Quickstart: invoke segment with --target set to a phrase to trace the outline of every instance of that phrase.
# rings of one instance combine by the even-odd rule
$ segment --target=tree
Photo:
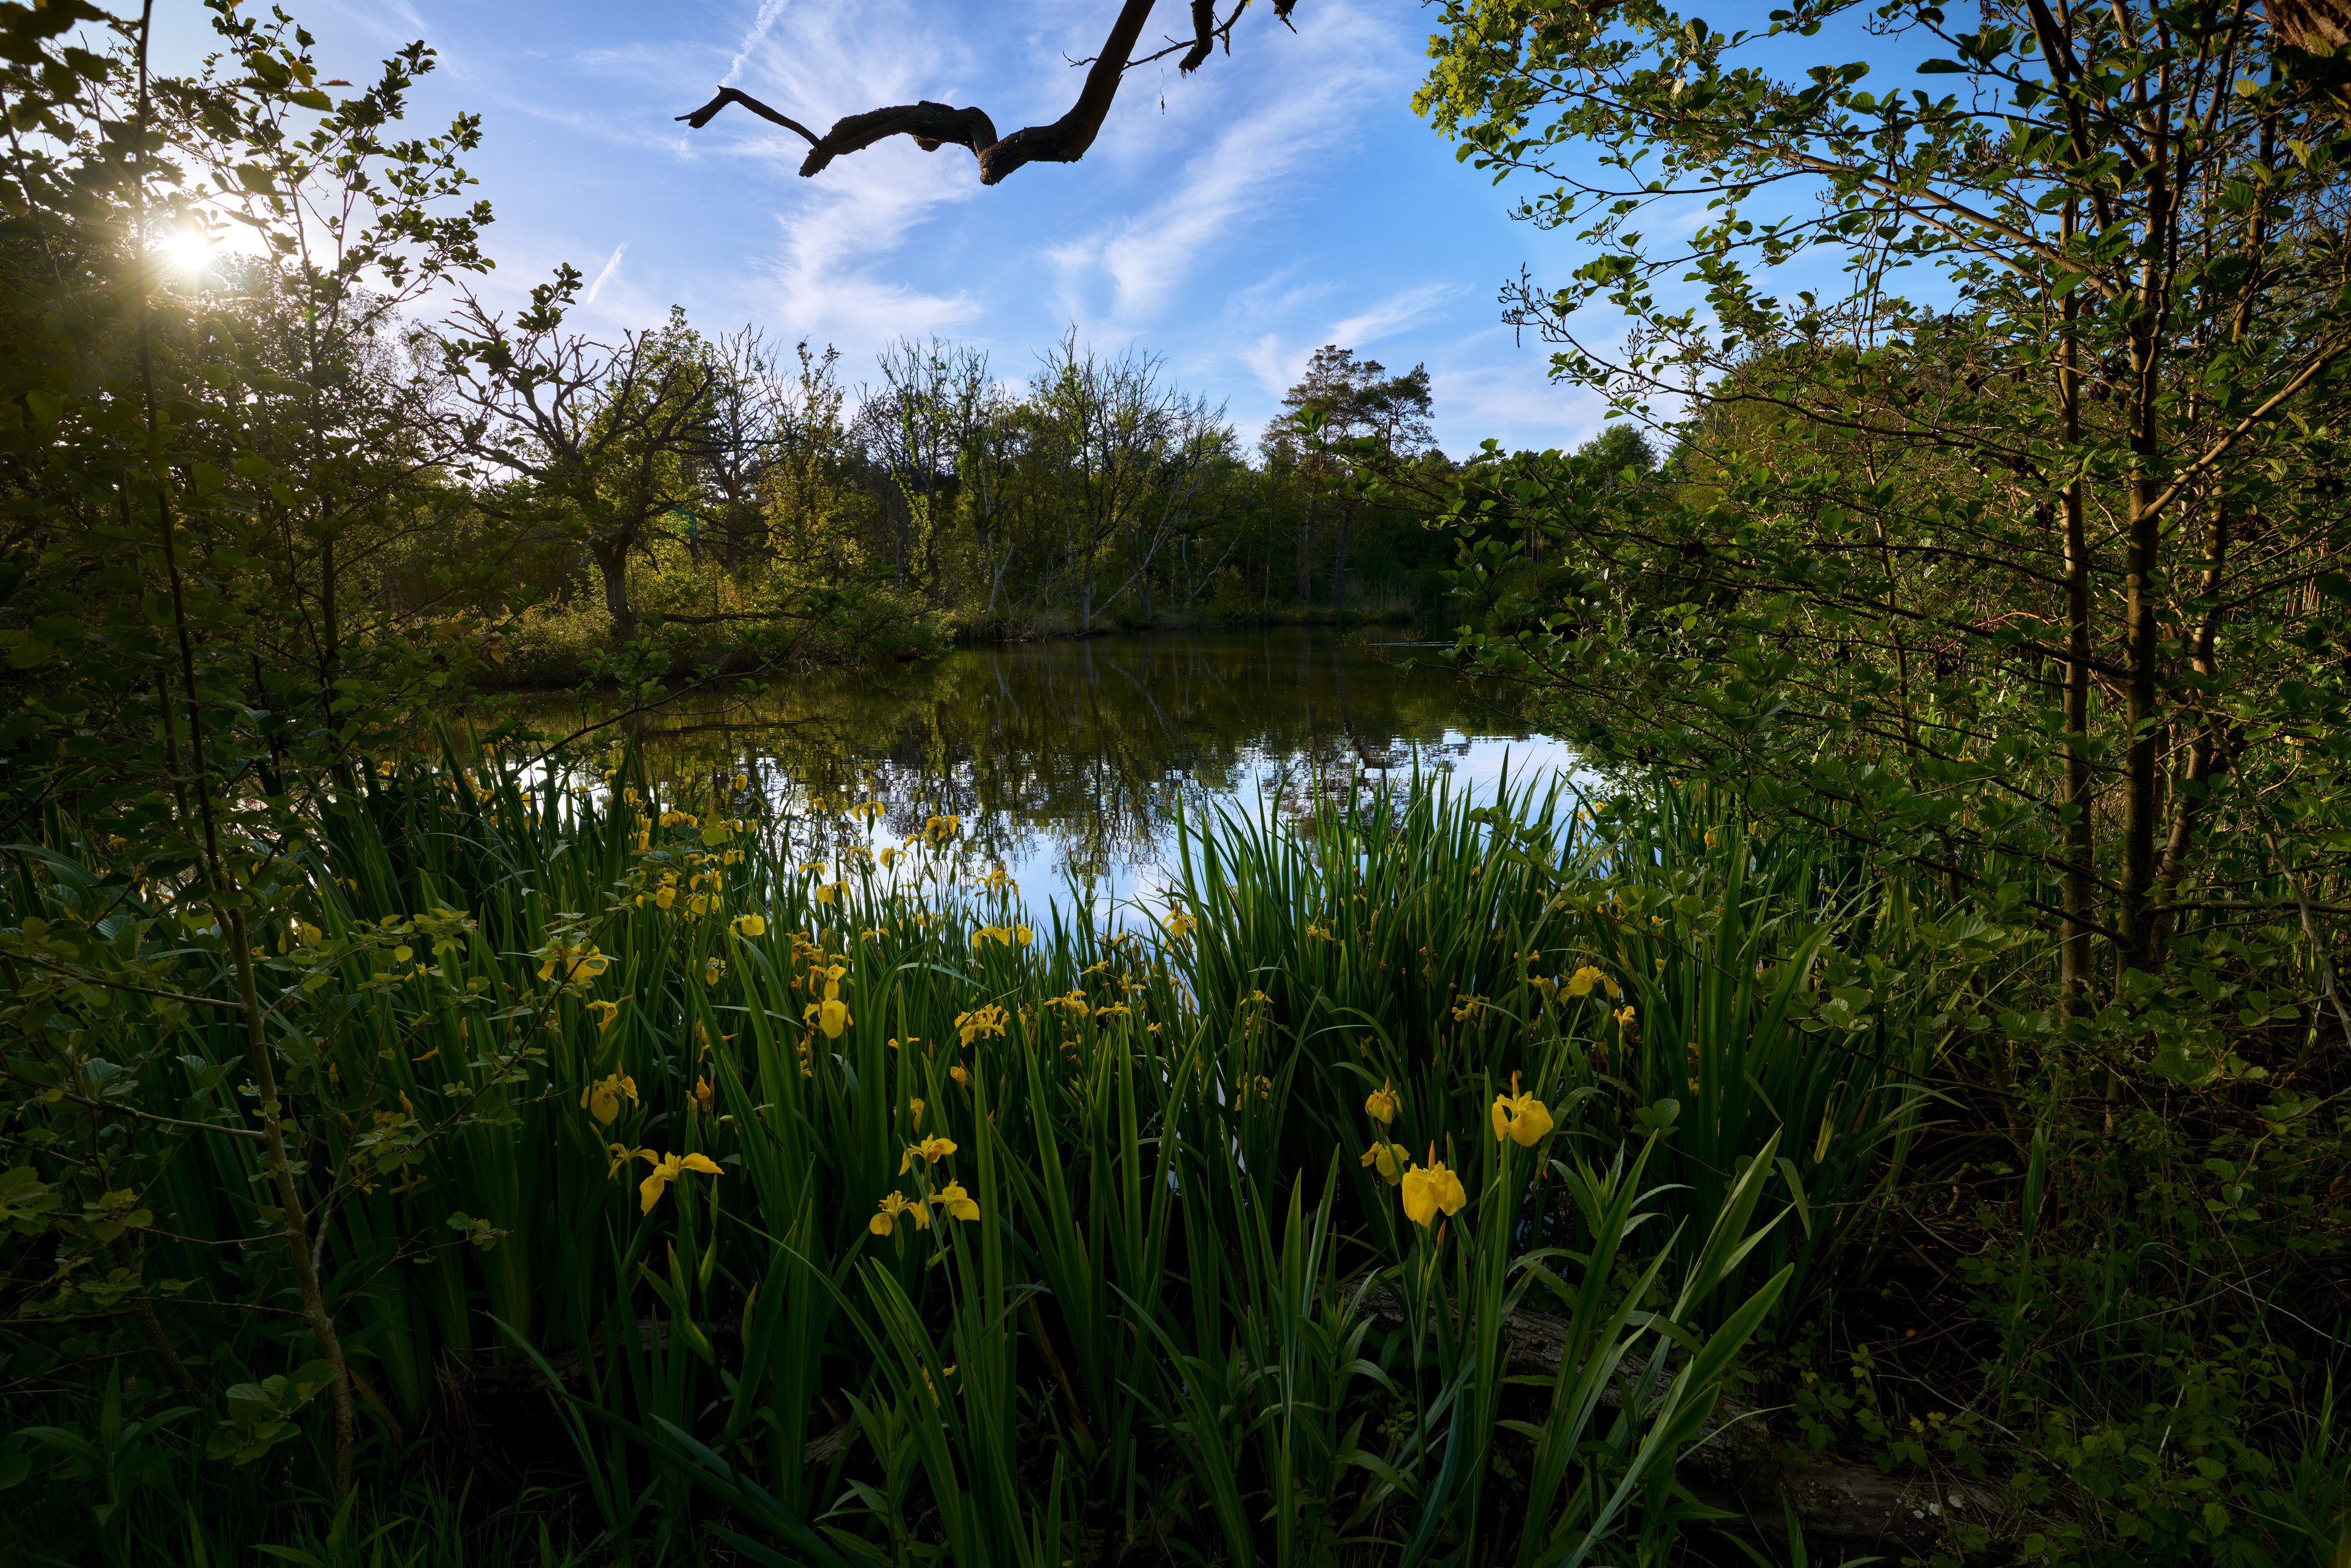
[[[887,347],[878,358],[885,387],[879,392],[860,391],[859,435],[884,479],[886,505],[893,528],[893,566],[896,587],[906,587],[910,566],[919,560],[925,592],[938,584],[938,545],[955,519],[959,462],[982,441],[994,399],[985,353],[934,338],[926,347],[904,340]]]
[[[1075,105],[1050,125],[1026,128],[999,139],[990,118],[976,106],[958,109],[930,101],[871,110],[840,119],[822,138],[789,117],[734,88],[722,86],[710,102],[677,119],[698,130],[731,103],[793,131],[812,144],[799,174],[811,178],[838,156],[856,152],[893,135],[908,134],[926,152],[950,143],[969,148],[979,163],[982,183],[993,185],[1029,161],[1078,161],[1090,147],[1106,117],[1126,70],[1181,52],[1179,70],[1187,75],[1205,65],[1219,41],[1229,50],[1231,31],[1249,0],[1238,0],[1221,22],[1217,21],[1214,0],[1189,0],[1192,36],[1137,58],[1134,54],[1155,0],[1123,0],[1101,51],[1087,63],[1092,66]],[[1297,0],[1272,0],[1273,15],[1286,25]]]
[[[465,117],[434,138],[388,140],[413,82],[434,66],[421,43],[398,52],[370,87],[337,99],[317,76],[310,36],[280,13],[266,22],[214,0],[218,67],[184,80],[150,77],[148,17],[120,19],[77,0],[0,8],[0,79],[9,101],[0,306],[0,641],[17,697],[0,729],[10,760],[0,805],[20,846],[49,821],[79,839],[78,876],[109,903],[110,975],[83,948],[19,928],[0,935],[9,975],[0,1076],[86,1114],[67,1142],[90,1155],[52,1163],[68,1205],[40,1224],[55,1243],[52,1306],[80,1314],[79,1270],[97,1265],[168,1382],[200,1406],[205,1394],[159,1321],[141,1261],[152,1211],[92,1226],[68,1210],[144,1190],[175,1152],[126,1106],[141,1076],[177,1073],[181,1060],[46,1023],[59,1003],[99,1019],[201,992],[207,1015],[229,1017],[255,1104],[208,1125],[250,1180],[256,1280],[293,1281],[299,1335],[325,1366],[338,1492],[352,1488],[355,1425],[328,1245],[338,1206],[361,1171],[342,1137],[383,1106],[371,1084],[319,1082],[310,1039],[340,1025],[256,981],[257,925],[300,878],[306,803],[276,787],[287,771],[328,784],[350,778],[353,757],[399,733],[453,670],[432,636],[381,638],[363,678],[347,673],[346,566],[360,542],[380,543],[405,486],[431,463],[376,330],[413,283],[487,268],[476,244],[487,207],[451,208],[479,126]],[[248,227],[261,254],[227,270],[200,265],[220,224]],[[260,669],[260,657],[308,643],[308,667]],[[254,1308],[276,1317],[283,1284],[272,1282]]]
[[[562,528],[580,541],[600,575],[615,636],[625,643],[637,636],[638,623],[628,588],[628,563],[673,531],[669,521],[702,499],[702,466],[709,462],[715,400],[724,379],[705,344],[676,311],[662,329],[624,333],[616,346],[562,331],[563,314],[582,279],[566,265],[552,282],[533,287],[531,306],[508,322],[468,294],[441,340],[444,363],[459,414],[453,419],[465,452],[488,472],[523,483],[502,499],[513,515],[553,513]]]
[[[1057,532],[1081,631],[1091,630],[1096,612],[1143,583],[1159,550],[1183,523],[1205,462],[1229,441],[1221,412],[1165,382],[1163,360],[1131,351],[1113,360],[1079,349],[1073,329],[1046,356],[1030,391],[1031,458],[1044,465],[1042,499]],[[1127,575],[1104,593],[1107,578],[1121,569]]]
[[[1433,443],[1431,391],[1425,365],[1392,378],[1376,360],[1357,360],[1353,350],[1327,345],[1315,351],[1302,378],[1283,396],[1285,413],[1267,437],[1267,451],[1292,455],[1308,485],[1308,504],[1301,522],[1298,566],[1300,602],[1310,603],[1310,566],[1320,496],[1342,464],[1337,452],[1360,441],[1369,443],[1354,458],[1413,458]],[[1332,560],[1332,602],[1334,612],[1343,608],[1349,546],[1355,529],[1357,502],[1353,494],[1339,494]]]
[[[1553,370],[1639,418],[1691,410],[1671,493],[1597,487],[1586,461],[1489,454],[1484,501],[1568,541],[1590,570],[1559,606],[1558,629],[1489,650],[1576,705],[1595,744],[1756,784],[1759,803],[1825,818],[1998,911],[2047,922],[2059,935],[2068,1006],[2085,1015],[2101,992],[2143,1029],[2181,1013],[2155,984],[2181,924],[2280,876],[2289,914],[2310,872],[2340,861],[2313,828],[2342,809],[2330,780],[2346,757],[2345,515],[2335,490],[2351,338],[2351,264],[2337,224],[2349,140],[2325,71],[2240,4],[1995,5],[1967,32],[1929,5],[1884,7],[1885,30],[1921,41],[1921,74],[1967,78],[1966,95],[1864,91],[1868,63],[1821,64],[1792,81],[1747,58],[1771,36],[1813,33],[1843,5],[1798,5],[1760,32],[1720,34],[1646,5],[1561,8],[1456,0],[1417,103],[1479,166],[1541,181],[1520,215],[1576,233],[1597,252],[1562,288],[1514,287],[1513,317],[1559,342]],[[1687,248],[1661,245],[1631,226],[1647,206],[1697,195],[1710,206]],[[1817,256],[1844,267],[1844,289],[1770,294],[1761,272]],[[1578,308],[1604,300],[1636,326],[1621,352],[1580,333]],[[2181,1077],[2201,1046],[2182,1023],[2157,1060]],[[1949,291],[1943,308],[1896,293],[1907,267]],[[1690,275],[1704,302],[1667,304],[1656,284]],[[1645,723],[1621,700],[1633,680],[1668,716]],[[2111,961],[2094,988],[2092,946],[2102,941]]]

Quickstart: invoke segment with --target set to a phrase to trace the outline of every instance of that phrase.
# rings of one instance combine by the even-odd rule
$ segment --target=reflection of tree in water
[[[1030,858],[1047,846],[1079,870],[1148,862],[1187,799],[1282,786],[1289,810],[1310,810],[1315,794],[1446,750],[1447,733],[1527,734],[1419,649],[1426,668],[1404,670],[1384,650],[1324,634],[1293,631],[1136,637],[975,649],[901,671],[806,677],[758,692],[702,693],[626,722],[655,777],[700,782],[750,772],[767,815],[791,817],[790,850],[823,857],[864,831],[841,815],[852,803],[883,801],[891,837],[914,837],[932,815],[961,816],[968,849],[980,860]],[[578,702],[550,703],[533,716],[548,727],[585,715]]]

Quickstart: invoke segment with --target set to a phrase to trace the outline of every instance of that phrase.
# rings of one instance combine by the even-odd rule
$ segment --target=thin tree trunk
[[[1311,610],[1311,575],[1312,544],[1320,494],[1319,485],[1310,475],[1308,505],[1302,524],[1297,549],[1298,600],[1301,611]]]
[[[2096,898],[2093,808],[2094,786],[2088,749],[2091,634],[2091,588],[2083,478],[2075,471],[2063,494],[2065,616],[2068,656],[2064,677],[2064,783],[2063,799],[2065,860],[2062,901],[2066,917],[2060,929],[2060,988],[2063,1008],[2070,1017],[2086,1017],[2091,1010],[2090,981],[2092,935],[2087,921]],[[2059,370],[2062,440],[2069,455],[2081,440],[2077,289],[2063,301],[2064,336]],[[2064,213],[2064,237],[2070,244],[2077,223],[2077,206],[2070,200]]]
[[[1340,512],[1340,519],[1336,530],[1332,602],[1334,618],[1344,610],[1348,548],[1353,518],[1353,506],[1343,506]]]

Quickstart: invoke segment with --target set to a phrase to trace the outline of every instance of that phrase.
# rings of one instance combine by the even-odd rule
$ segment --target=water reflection
[[[771,820],[794,857],[831,859],[851,843],[889,844],[917,836],[931,816],[958,816],[973,867],[1006,865],[1038,913],[1072,875],[1095,906],[1155,893],[1178,814],[1207,803],[1302,815],[1314,802],[1419,766],[1442,768],[1482,794],[1507,765],[1514,777],[1573,765],[1573,755],[1438,661],[1439,647],[1290,629],[1235,633],[1155,634],[965,649],[923,666],[864,675],[800,677],[754,694],[737,690],[696,695],[622,722],[655,777],[699,784],[749,776],[748,804]],[[539,725],[566,731],[592,715],[589,706],[564,701],[534,709]],[[870,826],[845,810],[859,801],[881,801],[884,815]]]

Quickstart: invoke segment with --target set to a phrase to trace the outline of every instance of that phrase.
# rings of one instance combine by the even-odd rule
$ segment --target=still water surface
[[[1040,924],[1047,904],[1155,908],[1175,853],[1176,818],[1208,808],[1251,815],[1311,813],[1314,802],[1423,770],[1445,773],[1456,788],[1488,796],[1499,778],[1543,781],[1575,765],[1567,747],[1532,730],[1440,660],[1442,646],[1391,642],[1395,633],[1287,629],[1151,635],[967,648],[925,664],[858,675],[793,678],[755,694],[737,691],[697,694],[625,722],[653,777],[697,787],[743,773],[792,857],[831,860],[850,843],[893,844],[918,834],[930,815],[959,816],[970,867],[1007,867]],[[535,707],[539,725],[571,727],[593,711],[568,701]],[[848,805],[873,800],[884,810],[871,825],[847,815]]]

